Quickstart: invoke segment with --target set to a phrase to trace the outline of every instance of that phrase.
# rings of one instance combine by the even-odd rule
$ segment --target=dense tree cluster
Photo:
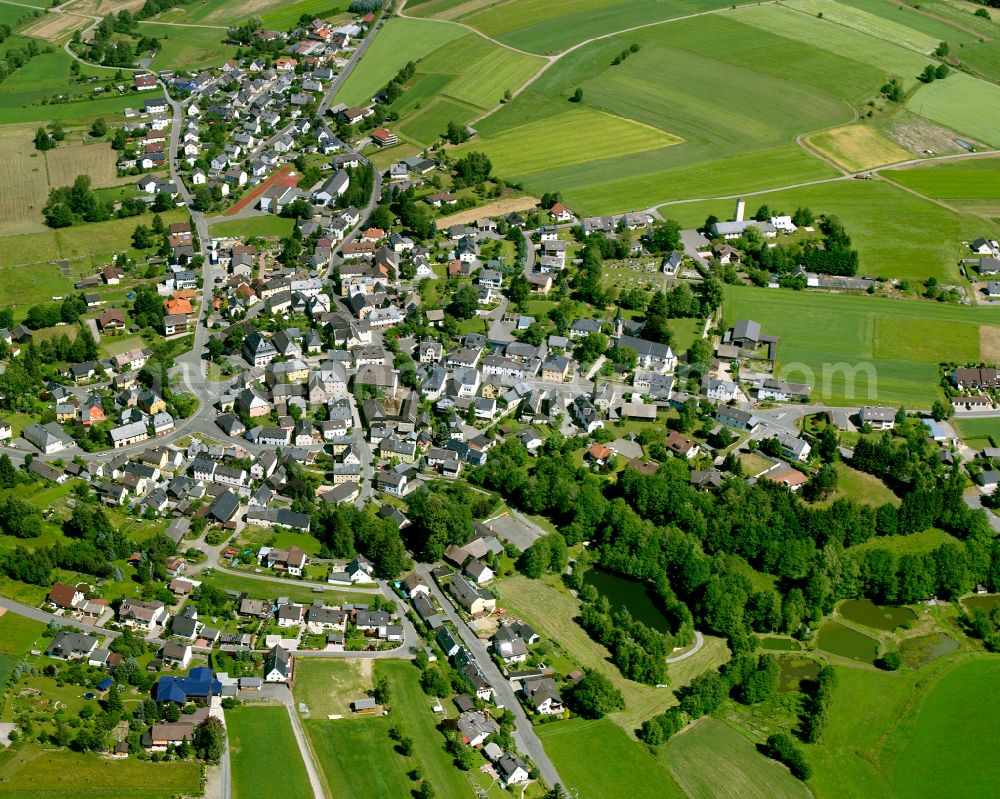
[[[810,743],[815,743],[819,741],[828,721],[828,709],[832,699],[833,688],[836,684],[836,675],[834,669],[828,665],[821,669],[815,681],[803,686],[806,697],[800,717],[800,729],[799,733],[803,741]]]
[[[79,175],[71,186],[52,188],[42,212],[47,226],[55,228],[67,227],[78,223],[106,221],[112,217],[112,211],[110,204],[101,200],[91,188],[91,178],[87,175]]]
[[[323,543],[322,556],[343,558],[350,557],[357,553],[364,555],[374,565],[376,576],[382,579],[396,579],[413,565],[407,554],[397,527],[393,522],[381,518],[369,510],[359,510],[350,504],[334,505],[322,503],[316,514],[315,536]]]
[[[607,677],[595,670],[589,668],[584,670],[583,676],[567,693],[567,699],[572,711],[585,718],[598,719],[625,707],[624,699],[621,693]]]
[[[474,518],[487,517],[495,507],[494,497],[475,493],[461,483],[433,483],[424,491],[418,491],[410,497],[407,513],[412,523],[404,530],[408,547],[421,562],[433,562],[441,559],[446,548],[450,545],[460,545],[466,542]]]

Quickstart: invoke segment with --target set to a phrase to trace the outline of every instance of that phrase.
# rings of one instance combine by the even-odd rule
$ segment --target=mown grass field
[[[199,0],[197,2],[171,9],[157,16],[154,21],[181,22],[187,24],[217,25],[223,28],[229,25],[241,24],[253,16],[261,17],[263,28],[284,31],[296,24],[301,14],[306,13],[322,19],[331,19],[345,11],[348,3],[335,0],[299,0],[295,2],[285,3],[278,0]]]
[[[171,799],[179,795],[202,795],[200,767],[195,761],[157,764],[131,758],[119,761],[105,759],[96,754],[80,754],[66,750],[46,751],[35,745],[24,745],[0,751],[0,793],[7,799],[140,799]]]
[[[951,420],[952,425],[963,439],[984,439],[991,438],[1000,443],[1000,419],[994,418],[966,418],[958,417]]]
[[[837,0],[841,4],[878,16],[895,23],[925,34],[935,41],[947,41],[954,46],[977,41],[973,31],[965,24],[957,24],[936,15],[935,10],[929,9],[926,14],[908,6],[901,6],[889,0]]]
[[[832,129],[808,136],[807,141],[811,146],[847,170],[855,172],[910,159],[912,154],[873,128],[860,124],[846,126]]]
[[[689,799],[776,799],[783,797],[804,799],[810,796],[808,789],[783,766],[759,753],[753,743],[723,722],[706,716],[669,741],[663,749],[671,772]]]
[[[626,709],[607,717],[630,735],[643,721],[675,704],[676,700],[673,690],[659,689],[625,679],[611,661],[607,650],[592,640],[575,620],[579,611],[579,603],[569,592],[553,581],[534,580],[515,575],[499,581],[497,587],[501,605],[511,613],[524,619],[578,664],[599,671],[617,686],[625,698]],[[729,654],[725,643],[720,639],[707,636],[703,647],[695,656],[668,666],[673,689],[684,685],[707,668],[714,668],[728,660]]]
[[[451,121],[461,123],[474,117],[477,112],[475,108],[467,104],[442,96],[431,101],[422,107],[408,114],[400,124],[398,129],[404,138],[422,146],[427,146],[435,142],[444,135]]]
[[[473,141],[455,149],[456,156],[472,150],[484,152],[490,157],[497,174],[522,176],[550,168],[654,150],[679,144],[678,138],[654,127],[634,122],[591,108],[569,109],[544,121],[535,122],[505,131],[485,141]],[[600,148],[593,147],[593,142],[604,142]]]
[[[942,38],[933,36],[907,24],[900,19],[893,19],[885,15],[874,14],[860,7],[853,7],[834,0],[784,0],[783,6],[819,19],[822,14],[822,20],[879,39],[890,42],[909,50],[928,55],[936,48]]]
[[[303,760],[285,707],[256,707],[245,706],[225,712],[229,736],[234,799],[282,799],[288,796],[308,796],[312,791]]]
[[[591,721],[576,719],[543,725],[535,729],[545,748],[571,793],[576,790],[583,799],[619,799],[625,786],[623,775],[627,775],[627,791],[630,799],[681,799],[685,795],[664,765],[639,744],[629,739],[623,731],[606,719]]]
[[[728,323],[745,318],[757,320],[768,333],[779,336],[777,372],[791,380],[804,379],[813,386],[812,397],[836,404],[851,404],[877,401],[915,408],[928,407],[938,395],[938,362],[954,360],[975,362],[979,360],[978,329],[981,323],[992,321],[987,311],[922,302],[729,286],[726,291],[725,316]]]
[[[843,180],[838,182],[758,195],[749,199],[748,204],[755,209],[760,203],[791,212],[798,206],[808,206],[815,212],[836,215],[843,223],[860,255],[860,275],[894,277],[921,281],[933,276],[941,283],[953,283],[957,278],[957,260],[969,253],[961,243],[983,235],[996,236],[998,225],[977,216],[954,212],[904,191],[884,181]],[[723,201],[664,206],[660,210],[665,216],[675,218],[687,225],[701,225],[710,212],[722,219],[732,218],[733,201]]]
[[[211,225],[209,233],[213,236],[252,237],[256,236],[284,238],[290,235],[294,227],[294,220],[290,218],[279,217],[272,214],[266,214],[246,219],[235,219],[219,222]]]
[[[371,685],[370,669],[366,673],[361,660],[302,658],[297,664],[294,691],[295,703],[303,703],[309,707],[309,718],[318,719],[335,714],[350,715],[350,702],[365,696]]]
[[[394,17],[385,23],[376,38],[337,95],[337,101],[351,106],[367,104],[374,95],[409,61],[417,61],[445,44],[466,34],[462,27],[423,20]]]

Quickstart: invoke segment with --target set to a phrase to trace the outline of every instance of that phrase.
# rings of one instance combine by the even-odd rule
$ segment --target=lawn
[[[781,797],[809,798],[810,793],[803,783],[793,777],[785,767],[759,753],[753,743],[723,722],[712,718],[703,718],[672,739],[664,749],[661,758],[667,761],[676,780],[690,799],[777,799]]]
[[[353,659],[301,658],[297,663],[294,690],[295,703],[304,703],[309,709],[309,718],[323,719],[330,715],[349,715],[351,701],[365,697],[372,684],[370,662]]]
[[[268,238],[285,238],[291,235],[295,223],[295,219],[282,217],[271,214],[266,214],[245,219],[233,219],[212,224],[209,230],[211,237],[230,237],[249,238],[257,236]]]
[[[924,531],[901,536],[877,537],[851,548],[860,551],[872,548],[888,550],[898,556],[906,554],[925,554],[935,549],[943,543],[954,542],[955,538],[951,534],[937,528],[931,528]]]
[[[643,746],[632,740],[619,728],[607,719],[591,721],[575,719],[542,725],[536,731],[545,749],[573,796],[579,795],[583,799],[620,799],[624,790],[629,799],[681,799],[686,795],[674,781],[665,764],[651,755]],[[619,777],[627,774],[627,789]]]
[[[422,107],[406,114],[405,118],[400,122],[398,130],[404,138],[423,146],[429,146],[442,137],[446,132],[450,122],[464,123],[473,118],[477,112],[475,108],[464,103],[443,96],[434,99]],[[395,148],[385,153],[395,153]]]
[[[835,466],[838,478],[838,487],[836,492],[823,502],[816,504],[820,506],[828,506],[838,499],[844,498],[849,499],[859,504],[877,506],[887,503],[899,506],[900,500],[879,478],[860,471],[849,466],[842,462],[837,462]]]
[[[141,761],[134,758],[119,761],[106,759],[94,754],[81,754],[68,751],[44,751],[36,745],[25,745],[0,752],[0,781],[3,785],[2,794],[6,799],[171,799],[179,795],[201,796],[202,788],[199,764],[193,761],[159,764]]]
[[[233,781],[233,792],[235,799],[282,799],[289,796],[309,796],[313,791],[292,728],[287,709],[283,706],[273,707],[251,707],[246,706],[225,712],[229,736]]]
[[[1000,418],[959,418],[951,419],[952,425],[963,439],[985,439],[990,438],[1000,443]]]
[[[856,172],[884,165],[911,159],[914,155],[871,127],[858,123],[832,129],[808,136],[807,143],[847,170]]]
[[[465,35],[466,31],[458,26],[429,21],[394,17],[385,23],[366,53],[338,93],[337,100],[350,106],[368,104],[373,96],[409,61],[417,61],[450,41]]]
[[[905,404],[908,408],[928,407],[938,395],[938,362],[954,360],[975,362],[979,360],[978,325],[993,320],[987,311],[918,301],[760,289],[728,286],[724,313],[728,322],[749,317],[761,323],[763,330],[780,337],[777,356],[777,373],[790,380],[806,380],[813,388],[812,396],[838,405],[877,400],[889,404]]]

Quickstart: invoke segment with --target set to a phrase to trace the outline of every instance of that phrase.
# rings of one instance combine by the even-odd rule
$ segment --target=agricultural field
[[[1000,86],[959,72],[954,72],[945,79],[922,87],[907,99],[906,106],[916,114],[994,147],[1000,145]]]
[[[60,42],[71,34],[75,30],[83,28],[91,24],[86,18],[54,13],[43,16],[36,22],[21,29],[21,34],[52,42]]]
[[[857,172],[910,159],[912,154],[873,128],[859,123],[832,129],[808,136],[806,140],[812,147],[848,171]]]
[[[130,177],[122,178],[118,176],[116,167],[117,154],[111,147],[110,142],[99,142],[90,144],[62,145],[45,153],[49,187],[58,187],[71,185],[78,175],[85,174],[91,178],[91,186],[96,189],[133,183],[135,179]]]
[[[422,20],[396,17],[386,22],[358,66],[347,79],[337,96],[337,102],[351,106],[367,104],[374,95],[409,61],[416,61],[433,52],[448,42],[464,36],[466,32],[461,27]]]
[[[490,157],[497,174],[522,176],[538,171],[630,154],[646,152],[676,145],[680,139],[656,128],[628,120],[589,107],[562,112],[545,121],[533,122],[517,128],[510,129],[483,142],[473,141],[455,149],[457,157],[469,150],[484,152]],[[598,149],[591,146],[594,141],[606,142],[605,146]]]
[[[650,24],[683,16],[718,9],[725,5],[714,0],[662,0],[652,3],[641,0],[565,0],[555,3],[538,0],[503,0],[499,2],[484,2],[480,0],[432,0],[407,8],[411,14],[461,21],[504,43],[533,53],[548,54],[559,52],[588,39],[624,28]]]
[[[886,178],[931,198],[944,201],[974,213],[980,205],[984,213],[989,213],[1000,201],[1000,158],[991,157],[965,159],[900,169],[890,170],[884,173]]]
[[[817,214],[825,213],[837,216],[845,226],[860,256],[860,274],[922,281],[932,276],[942,283],[954,283],[957,279],[957,261],[969,253],[962,243],[984,235],[995,238],[1000,225],[977,216],[955,212],[902,190],[884,181],[863,181],[846,179],[832,183],[757,195],[747,200],[752,209],[761,203],[790,213],[798,206],[808,206]],[[733,200],[661,206],[663,216],[675,218],[686,226],[700,226],[711,213],[722,219],[732,219]]]
[[[0,195],[0,228],[5,235],[34,232],[44,230],[41,212],[48,194],[48,184],[45,155],[37,152],[32,143],[35,126],[9,125],[0,127],[0,181],[6,188]]]
[[[671,773],[690,799],[776,799],[783,797],[804,799],[810,796],[808,789],[783,766],[759,753],[749,740],[723,722],[712,718],[703,718],[673,738],[664,749]]]
[[[840,4],[863,11],[925,34],[935,41],[947,41],[953,45],[963,46],[969,43],[977,41],[979,33],[968,26],[972,23],[953,21],[938,15],[935,9],[929,8],[927,4],[922,4],[920,9],[906,5],[900,5],[890,0],[837,0]]]
[[[790,380],[804,379],[813,386],[813,397],[835,404],[856,404],[876,401],[915,408],[928,407],[938,395],[938,362],[949,360],[977,362],[979,358],[979,324],[993,320],[988,311],[938,304],[860,296],[831,295],[727,286],[725,309],[727,323],[744,318],[756,319],[769,334],[779,335],[777,372]]]
[[[181,65],[188,69],[220,65],[236,53],[236,47],[223,43],[226,30],[217,28],[183,28],[143,21],[139,30],[142,34],[157,37],[162,45],[150,65],[153,70],[167,69]]]
[[[282,799],[287,796],[306,796],[312,793],[310,783],[292,728],[287,709],[283,706],[273,707],[256,707],[244,706],[226,712],[226,722],[229,735],[233,781],[233,792],[235,799]]]
[[[592,721],[576,718],[538,727],[536,732],[571,793],[589,799],[618,799],[622,794],[622,785],[617,779],[608,779],[611,774],[628,774],[628,796],[632,799],[681,799],[686,795],[674,780],[662,759],[654,757],[643,746],[629,739],[623,731],[607,719]]]
[[[235,0],[200,0],[190,4],[170,9],[156,16],[154,21],[182,23],[188,25],[218,26],[223,29],[231,25],[242,24],[255,15],[260,17],[264,28],[284,31],[296,24],[301,14],[308,13],[315,17],[332,20],[346,10],[348,3],[335,0],[299,0],[299,2],[283,3],[278,0],[252,0],[248,3]]]
[[[150,763],[131,758],[124,760],[109,760],[94,754],[82,754],[69,751],[45,751],[34,745],[9,748],[0,752],[0,782],[5,799],[151,799],[170,799],[179,795],[198,796],[202,794],[200,767],[196,762]]]
[[[904,799],[926,795],[927,784],[948,785],[948,797],[981,797],[997,779],[996,761],[987,747],[992,735],[981,727],[993,723],[1000,666],[992,657],[959,654],[938,658],[918,670],[889,675],[872,670],[836,667],[837,682],[830,708],[830,720],[820,744],[803,747],[815,773],[808,785],[818,799],[860,799],[875,796],[898,796]]]

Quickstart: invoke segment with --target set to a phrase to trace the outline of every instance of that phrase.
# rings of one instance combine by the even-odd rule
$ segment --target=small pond
[[[779,670],[779,681],[778,690],[782,692],[798,691],[803,680],[813,680],[817,678],[820,670],[820,665],[812,660],[801,658],[778,658]]]
[[[838,609],[841,616],[850,621],[880,630],[892,631],[908,622],[917,619],[916,615],[910,608],[893,606],[880,606],[867,599],[858,599],[845,601]]]
[[[625,607],[633,618],[660,632],[671,633],[671,626],[667,617],[661,612],[655,594],[640,582],[619,576],[595,567],[587,570],[584,580],[607,598],[614,609]]]
[[[904,640],[900,645],[900,653],[904,662],[912,668],[919,668],[943,656],[959,650],[959,643],[955,639],[941,633],[937,633]]]
[[[983,594],[981,595],[976,595],[963,599],[962,603],[970,609],[980,609],[989,612],[1000,604],[1000,594]]]
[[[818,634],[816,646],[830,653],[861,662],[873,664],[878,652],[878,642],[873,638],[834,621],[830,621],[823,625]]]
[[[762,639],[761,644],[764,649],[774,651],[798,651],[802,648],[798,641],[790,638],[772,637],[766,637]]]

